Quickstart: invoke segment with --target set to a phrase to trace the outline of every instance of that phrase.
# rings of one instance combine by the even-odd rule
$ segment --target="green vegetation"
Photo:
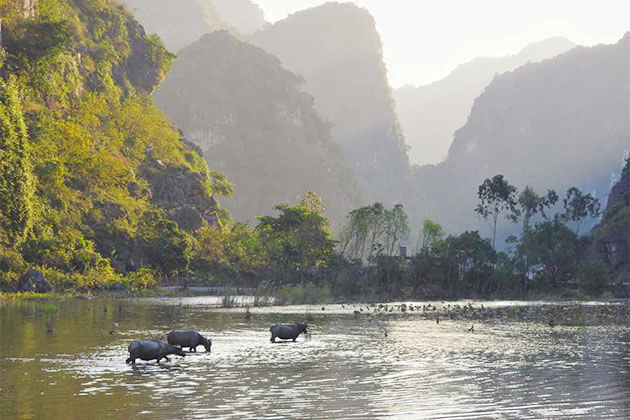
[[[595,244],[609,254],[594,253],[592,237],[579,235],[585,221],[599,216],[599,200],[572,187],[562,202],[563,211],[550,218],[558,197],[553,189],[541,196],[528,186],[520,193],[501,174],[485,180],[478,189],[479,205],[473,210],[492,226],[492,239],[483,238],[477,230],[449,235],[437,221],[424,220],[414,256],[400,255],[413,230],[402,204],[389,207],[378,202],[349,211],[336,241],[323,199],[308,186],[317,176],[333,198],[334,215],[358,199],[352,195],[354,181],[329,138],[328,126],[314,112],[312,98],[298,91],[300,80],[262,50],[248,46],[225,33],[204,37],[195,48],[240,55],[228,63],[234,70],[233,91],[215,91],[224,96],[212,97],[217,115],[234,115],[251,120],[266,116],[270,125],[262,135],[275,145],[249,157],[269,170],[248,174],[259,182],[257,188],[267,201],[282,196],[294,197],[293,202],[264,207],[258,198],[249,203],[259,213],[274,211],[272,215],[257,216],[257,226],[234,222],[215,197],[232,197],[234,188],[224,175],[209,169],[196,146],[187,142],[154,104],[150,94],[168,71],[173,58],[155,37],[149,37],[124,9],[107,0],[40,0],[34,17],[24,17],[19,2],[4,2],[0,60],[0,291],[30,291],[27,296],[39,296],[36,292],[83,292],[107,290],[143,293],[159,284],[195,284],[249,287],[277,296],[278,302],[299,303],[348,298],[498,296],[525,296],[531,293],[610,294],[610,283],[619,281],[624,262],[617,264],[611,256],[628,243],[626,236],[611,242],[606,236],[627,221],[627,197],[622,186],[606,210],[603,225],[597,230]],[[242,164],[243,152],[258,139],[245,136],[254,130],[220,117],[220,126],[202,127],[231,141],[212,145],[219,161],[231,157]],[[252,89],[238,78],[261,79],[256,69],[278,83],[264,86],[281,111],[269,116],[267,105],[248,102]],[[498,221],[503,217],[515,223],[522,217],[522,232],[510,239],[507,251],[496,250],[495,241]],[[291,177],[298,165],[306,176],[300,181]],[[307,153],[313,158],[308,163],[295,157]],[[226,294],[224,305],[233,305],[234,297]],[[330,171],[322,171],[322,162],[330,163]],[[627,163],[622,180],[629,180]],[[267,194],[271,185],[278,194]],[[257,66],[241,66],[251,60]]]
[[[196,200],[215,203],[214,217],[225,215],[211,198],[212,194],[231,195],[231,186],[221,174],[210,171],[197,152],[183,143],[177,130],[154,105],[149,94],[169,69],[173,56],[163,48],[158,37],[148,37],[128,13],[110,0],[40,0],[33,16],[25,17],[19,1],[2,2],[2,47],[0,57],[0,275],[0,289],[17,290],[20,278],[28,267],[38,269],[57,290],[100,289],[122,284],[135,289],[153,286],[157,279],[186,272],[190,258],[192,234],[179,228],[172,206],[160,207],[159,198],[170,191],[161,180],[174,170],[188,179],[198,193]]]

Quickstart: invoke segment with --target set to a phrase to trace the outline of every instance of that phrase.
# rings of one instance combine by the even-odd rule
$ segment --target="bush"
[[[20,253],[14,250],[0,246],[0,290],[7,291],[16,290],[19,278],[26,270],[27,266]]]
[[[143,268],[139,270],[128,274],[122,279],[122,284],[126,289],[137,290],[141,290],[148,289],[156,287],[157,283],[156,276],[157,278],[157,273],[155,271],[148,268]]]
[[[610,282],[611,280],[611,272],[609,267],[604,262],[597,260],[588,261],[580,265],[577,272],[577,277],[578,283],[585,292],[594,295],[599,295]]]

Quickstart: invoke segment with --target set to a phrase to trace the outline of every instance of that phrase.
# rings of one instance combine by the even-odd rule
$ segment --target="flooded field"
[[[466,303],[418,303],[402,306],[332,305],[251,308],[251,319],[245,319],[243,308],[216,308],[217,298],[167,298],[163,299],[71,300],[54,302],[60,312],[46,315],[37,301],[0,304],[0,419],[74,419],[339,418],[462,418],[630,418],[630,326],[626,321],[627,305],[606,305],[581,322],[574,305],[502,302],[475,302],[467,314],[451,312],[449,308],[463,308]],[[213,339],[212,353],[199,352],[183,358],[172,356],[170,363],[139,362],[135,368],[125,364],[128,342],[138,338],[157,338],[171,329],[194,327]],[[308,318],[310,336],[300,336],[296,343],[270,344],[269,326],[273,323],[303,321]],[[53,321],[53,333],[46,332],[46,323]]]

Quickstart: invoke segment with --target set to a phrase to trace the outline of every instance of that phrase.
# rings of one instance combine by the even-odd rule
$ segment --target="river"
[[[179,419],[348,418],[453,419],[492,418],[630,418],[630,326],[623,322],[586,326],[550,325],[545,321],[484,317],[456,318],[423,316],[419,311],[381,311],[366,305],[349,305],[252,307],[249,321],[244,316],[245,308],[217,308],[217,298],[162,298],[67,300],[53,302],[60,312],[50,316],[43,313],[39,301],[6,302],[0,305],[0,419]],[[212,353],[205,353],[200,345],[198,353],[159,364],[140,362],[134,367],[125,364],[128,345],[135,338],[156,338],[174,328],[195,328],[213,339]],[[269,326],[275,323],[301,321],[308,319],[310,335],[299,337],[296,343],[270,344]],[[485,302],[484,309],[518,307],[535,314],[539,303]],[[45,331],[51,316],[53,332]],[[567,304],[557,303],[559,312]]]

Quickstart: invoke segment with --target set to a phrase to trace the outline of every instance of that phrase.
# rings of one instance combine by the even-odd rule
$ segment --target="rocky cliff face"
[[[345,159],[354,170],[367,199],[371,201],[379,200],[389,205],[404,201],[409,167],[404,141],[397,121],[382,55],[380,38],[373,18],[368,11],[349,3],[328,3],[321,6],[296,13],[253,34],[250,41],[277,56],[288,69],[303,76],[305,80],[304,90],[314,97],[315,107],[332,126],[332,138],[338,144]]]
[[[477,200],[477,186],[486,178],[501,173],[513,184],[520,188],[530,185],[540,192],[552,187],[562,194],[570,187],[575,185],[584,190],[594,192],[600,199],[606,196],[610,177],[619,163],[620,156],[630,148],[630,128],[628,121],[630,106],[630,32],[615,45],[602,45],[589,48],[579,47],[552,59],[526,65],[495,78],[475,103],[465,126],[457,131],[447,160],[440,165],[421,167],[416,170],[415,178],[419,196],[423,202],[425,215],[444,223],[450,230],[459,231],[477,225],[486,232],[485,226],[477,221],[472,210]]]
[[[556,56],[573,48],[575,44],[564,38],[556,37],[531,44],[515,55],[503,57],[488,57],[478,58],[459,66],[445,78],[425,86],[404,86],[394,91],[397,112],[406,141],[410,148],[409,154],[412,162],[416,164],[437,164],[446,158],[456,130],[464,126],[474,101],[484,90],[496,75],[513,70],[529,62],[536,62]]]
[[[611,189],[602,222],[593,228],[591,233],[593,240],[592,252],[594,256],[607,262],[616,274],[630,273],[630,158],[627,158],[620,179]]]
[[[235,185],[235,198],[224,202],[236,219],[254,221],[257,215],[268,214],[274,205],[281,202],[297,203],[307,190],[313,190],[322,196],[328,210],[327,215],[335,221],[340,221],[349,210],[360,203],[360,197],[352,171],[344,163],[337,148],[330,138],[329,127],[314,110],[312,97],[300,91],[301,79],[281,66],[279,60],[261,49],[240,41],[224,31],[205,35],[202,39],[181,51],[172,71],[155,95],[157,103],[184,132],[187,137],[202,149],[207,160],[213,167],[224,172]]]

